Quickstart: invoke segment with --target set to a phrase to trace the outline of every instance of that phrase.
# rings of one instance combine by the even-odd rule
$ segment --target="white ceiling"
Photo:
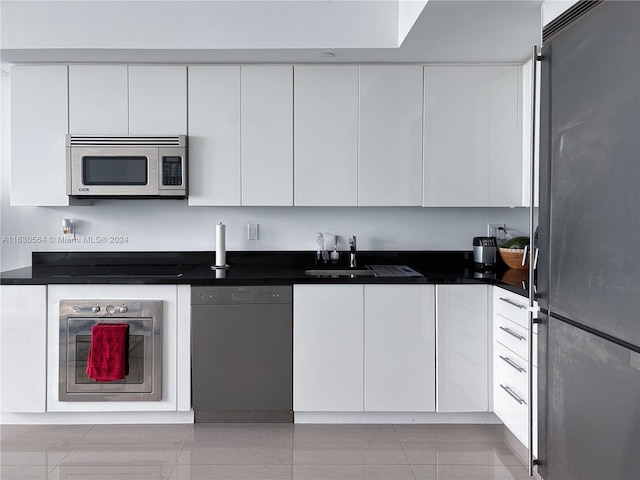
[[[522,62],[530,56],[532,45],[540,45],[542,0],[429,0],[401,45],[397,46],[424,2],[411,1],[412,5],[404,16],[396,0],[363,0],[217,1],[51,1],[40,2],[3,0],[0,4],[2,26],[1,61],[10,63],[31,62],[101,62],[190,63],[352,63],[382,62],[417,63],[466,62]],[[210,14],[202,22],[203,8],[216,7],[215,22]],[[326,59],[318,54],[328,51],[335,54]],[[250,8],[251,16],[241,10]],[[79,11],[88,6],[92,6],[91,10]]]

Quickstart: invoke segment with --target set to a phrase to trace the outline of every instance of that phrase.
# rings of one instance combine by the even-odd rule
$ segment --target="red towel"
[[[124,379],[127,373],[128,349],[129,325],[125,323],[111,324],[107,323],[100,323],[93,326],[91,332],[91,341],[86,372],[89,378],[99,381],[112,381]]]

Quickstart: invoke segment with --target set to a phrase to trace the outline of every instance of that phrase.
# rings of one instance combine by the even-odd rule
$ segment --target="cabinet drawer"
[[[494,312],[515,322],[524,328],[528,329],[528,300],[524,297],[500,288],[494,288],[493,302],[494,308]]]
[[[502,345],[495,343],[494,354],[494,362],[496,374],[496,381],[510,387],[514,393],[526,401],[527,400],[528,364],[527,362]]]
[[[496,344],[494,351],[494,364],[495,368],[494,387],[494,410],[497,416],[503,421],[505,425],[525,446],[527,445],[528,387],[528,364],[502,345]]]
[[[528,330],[518,324],[499,315],[495,315],[494,318],[495,325],[494,326],[495,340],[512,351],[523,359],[528,359]]]
[[[528,407],[526,403],[519,404],[509,393],[498,386],[495,396],[495,413],[503,422],[506,427],[511,431],[526,448],[528,448],[528,436],[527,423]]]

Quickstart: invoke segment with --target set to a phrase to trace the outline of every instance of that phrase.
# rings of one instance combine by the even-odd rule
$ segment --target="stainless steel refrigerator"
[[[545,40],[541,53],[540,183],[538,297],[540,308],[538,374],[539,472],[545,480],[572,480],[576,479],[621,480],[640,479],[640,1],[580,2],[567,26],[557,25],[553,38]]]

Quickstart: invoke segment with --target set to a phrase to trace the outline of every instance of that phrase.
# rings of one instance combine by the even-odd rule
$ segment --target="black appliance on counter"
[[[474,264],[476,268],[482,270],[482,269],[493,270],[496,264],[497,246],[496,237],[473,237],[473,246]]]
[[[538,268],[539,340],[539,472],[545,480],[588,479],[627,480],[640,478],[640,235],[640,1],[605,1],[601,2],[580,2],[545,30],[542,54],[539,261]]]

